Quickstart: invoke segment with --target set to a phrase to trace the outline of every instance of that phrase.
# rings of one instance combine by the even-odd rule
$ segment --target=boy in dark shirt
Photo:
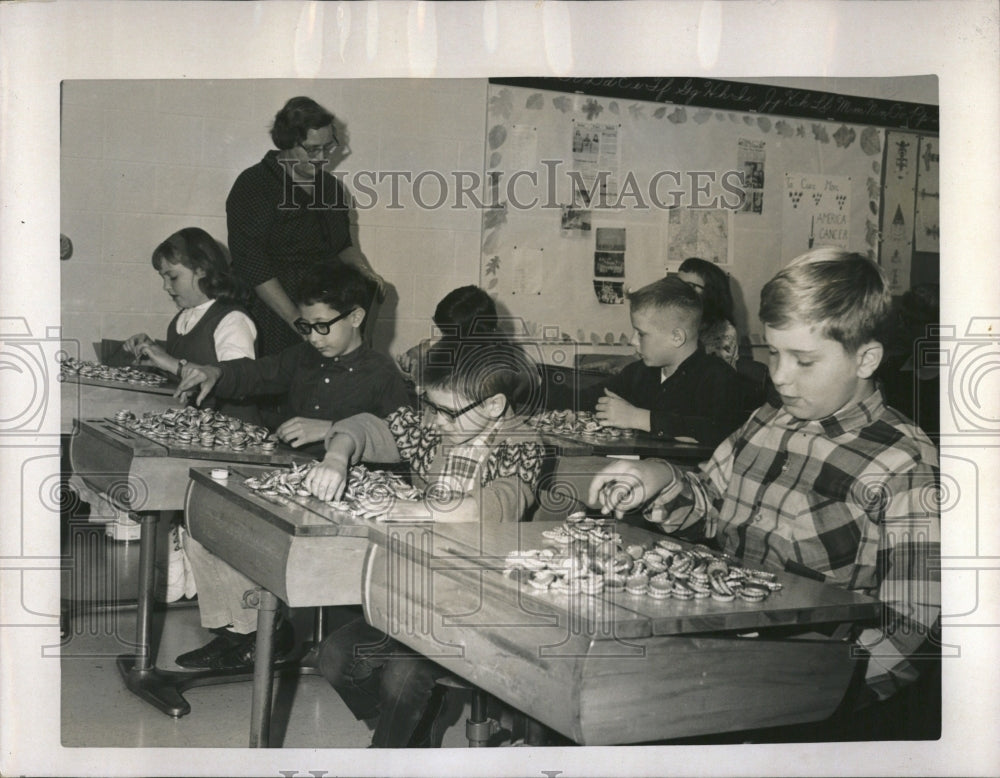
[[[370,296],[362,273],[350,267],[322,265],[314,267],[301,282],[297,297],[301,316],[295,326],[307,341],[258,360],[240,359],[213,365],[189,365],[176,392],[180,393],[199,388],[196,403],[200,403],[212,390],[219,397],[243,398],[260,394],[286,393],[290,415],[277,428],[278,437],[293,447],[314,448],[322,456],[322,443],[335,421],[366,412],[383,418],[409,402],[403,377],[392,359],[363,345],[360,329],[366,313],[364,306]],[[207,645],[176,657],[180,667],[221,669],[248,668],[253,664],[256,634],[256,611],[243,607],[243,593],[256,584],[187,535],[185,547],[197,585],[202,626],[217,634]],[[279,619],[274,651],[279,658],[295,646],[290,622]]]
[[[604,386],[604,395],[596,402],[596,417],[604,425],[649,431],[658,438],[690,438],[708,445],[716,445],[744,421],[736,372],[719,357],[706,354],[697,343],[702,310],[701,300],[695,291],[677,277],[665,277],[629,294],[630,316],[634,334],[631,342],[641,359],[628,365]]]

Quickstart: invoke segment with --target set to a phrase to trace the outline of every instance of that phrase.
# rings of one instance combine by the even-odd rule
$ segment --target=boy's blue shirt
[[[824,420],[801,421],[780,407],[764,406],[717,448],[711,459],[694,472],[677,472],[678,480],[650,503],[646,516],[668,532],[683,530],[717,538],[725,550],[753,564],[782,569],[790,562],[822,576],[826,582],[877,596],[886,606],[883,624],[862,634],[860,641],[871,652],[867,682],[882,697],[890,695],[897,683],[912,680],[916,673],[907,659],[929,635],[940,615],[940,571],[934,560],[940,555],[940,533],[938,452],[929,439],[907,419],[886,405],[877,389],[859,403],[852,404]]]

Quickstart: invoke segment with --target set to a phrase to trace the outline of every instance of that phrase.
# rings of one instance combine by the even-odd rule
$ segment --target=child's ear
[[[366,316],[366,310],[359,307],[352,312],[349,318],[352,327],[356,328],[360,328]]]
[[[489,416],[493,418],[498,418],[506,412],[508,405],[507,397],[501,393],[497,393],[490,397],[485,403],[485,407]]]
[[[884,348],[882,344],[876,341],[870,341],[859,348],[857,352],[857,374],[859,378],[866,379],[870,378],[875,372],[882,360],[884,352]]]
[[[684,346],[688,339],[688,335],[686,331],[683,327],[675,327],[671,332],[671,336],[676,348],[680,348]]]

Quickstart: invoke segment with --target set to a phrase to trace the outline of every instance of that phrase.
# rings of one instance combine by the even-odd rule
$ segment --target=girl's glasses
[[[357,309],[353,309],[330,320],[317,322],[309,322],[302,318],[297,319],[294,323],[294,327],[301,336],[306,337],[314,330],[320,335],[328,335],[332,325],[344,319]]]
[[[419,400],[422,407],[430,410],[444,417],[450,422],[455,422],[459,417],[478,406],[482,404],[484,400],[476,401],[460,409],[454,410],[441,407],[430,401],[425,394],[420,394]]]

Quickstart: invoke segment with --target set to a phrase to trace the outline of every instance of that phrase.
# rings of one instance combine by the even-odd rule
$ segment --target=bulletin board
[[[788,261],[814,246],[833,245],[878,258],[885,128],[877,125],[678,104],[571,91],[557,91],[492,82],[489,83],[480,284],[536,338],[601,344],[626,342],[630,331],[625,294],[673,271],[690,255],[714,261],[740,281],[747,308],[754,312],[760,287]]]

